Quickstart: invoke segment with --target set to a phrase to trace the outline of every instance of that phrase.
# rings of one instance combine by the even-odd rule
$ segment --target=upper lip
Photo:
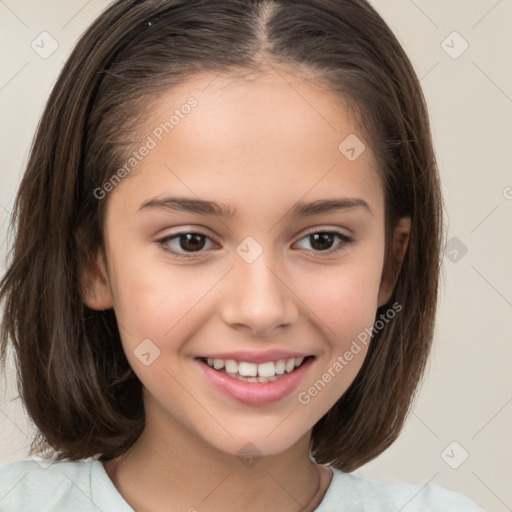
[[[258,352],[238,351],[232,352],[216,353],[198,356],[202,358],[212,359],[233,360],[240,362],[261,363],[272,361],[285,360],[293,358],[304,358],[313,355],[304,353],[279,350],[268,350],[270,351]]]

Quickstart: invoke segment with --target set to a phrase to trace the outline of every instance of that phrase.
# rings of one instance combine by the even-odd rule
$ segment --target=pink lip
[[[200,359],[196,358],[194,361],[212,385],[218,390],[236,401],[250,405],[265,405],[280,400],[294,391],[299,385],[312,363],[314,358],[309,359],[292,372],[272,382],[261,383],[240,381],[210,367]],[[218,357],[222,359],[225,357]]]
[[[290,352],[278,350],[271,350],[263,352],[256,352],[240,351],[224,353],[218,353],[199,356],[202,358],[229,360],[241,361],[253,363],[262,363],[272,361],[277,361],[283,359],[298,358],[302,357],[304,358],[312,354],[299,353],[297,352]]]

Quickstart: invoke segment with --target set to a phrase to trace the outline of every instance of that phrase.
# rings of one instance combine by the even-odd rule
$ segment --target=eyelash
[[[163,251],[179,258],[197,258],[201,254],[202,250],[194,253],[184,254],[169,249],[168,242],[174,239],[178,239],[182,236],[189,234],[201,236],[209,239],[210,237],[199,232],[191,231],[184,231],[164,237],[164,238],[156,241],[156,243]],[[326,254],[330,255],[344,249],[348,245],[355,241],[350,237],[338,231],[330,230],[321,231],[315,231],[308,233],[302,237],[299,241],[303,240],[315,234],[325,234],[334,235],[342,241],[333,249],[329,249],[322,251],[309,251],[319,254]]]

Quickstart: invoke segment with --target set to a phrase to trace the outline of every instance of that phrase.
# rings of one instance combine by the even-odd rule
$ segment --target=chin
[[[287,451],[294,443],[292,443],[288,440],[278,440],[271,442],[264,438],[258,439],[246,439],[241,438],[235,441],[235,446],[230,446],[229,454],[239,457],[243,463],[243,461],[269,456],[273,456],[281,454]]]
[[[277,433],[268,435],[268,432],[257,431],[252,436],[248,431],[247,434],[238,436],[234,434],[232,438],[228,436],[224,436],[217,438],[206,437],[202,439],[213,448],[230,455],[238,457],[242,463],[249,467],[256,460],[262,457],[277,455],[286,451],[302,438],[299,434],[294,437],[285,432]]]

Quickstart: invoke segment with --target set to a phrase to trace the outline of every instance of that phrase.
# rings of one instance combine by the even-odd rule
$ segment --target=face
[[[368,347],[359,340],[357,353],[354,344],[373,325],[377,307],[386,302],[390,291],[381,286],[385,244],[384,195],[373,154],[367,143],[363,151],[363,136],[339,100],[320,87],[295,76],[271,71],[248,77],[200,75],[160,98],[152,109],[150,120],[141,132],[142,148],[137,152],[137,168],[109,192],[105,221],[105,281],[96,276],[87,303],[97,309],[114,307],[128,361],[143,384],[147,424],[164,432],[181,431],[226,453],[237,454],[248,441],[262,454],[279,454],[304,437],[351,385],[364,360]],[[240,373],[253,382],[239,381]]]

